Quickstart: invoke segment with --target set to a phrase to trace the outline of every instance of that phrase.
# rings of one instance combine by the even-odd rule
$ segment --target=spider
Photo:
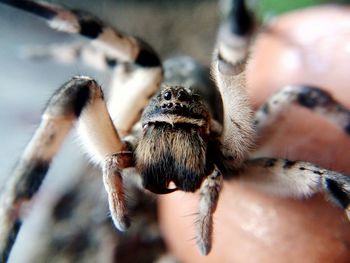
[[[2,261],[6,261],[21,225],[20,210],[22,204],[32,198],[39,188],[54,157],[68,132],[76,125],[81,140],[91,160],[101,168],[113,224],[121,231],[126,231],[130,224],[124,193],[123,180],[130,176],[136,176],[141,179],[141,187],[155,194],[169,194],[175,191],[200,192],[199,207],[196,224],[196,241],[201,254],[207,255],[211,248],[213,228],[213,217],[218,201],[223,179],[233,177],[248,182],[269,193],[283,196],[304,197],[323,191],[329,199],[344,209],[350,217],[349,178],[343,174],[319,167],[311,163],[274,158],[251,158],[256,137],[273,124],[276,118],[292,103],[321,114],[350,134],[350,111],[333,99],[331,95],[315,87],[303,86],[288,86],[276,93],[254,114],[250,106],[245,89],[245,68],[256,24],[252,15],[247,9],[243,0],[234,0],[229,17],[220,27],[214,52],[211,71],[221,97],[223,115],[216,120],[212,117],[218,110],[211,107],[200,92],[184,86],[163,82],[163,70],[161,61],[154,50],[145,42],[137,38],[122,34],[86,13],[66,9],[55,5],[30,1],[0,1],[6,4],[28,11],[45,19],[50,27],[62,31],[81,35],[92,40],[92,45],[107,64],[124,64],[116,72],[110,97],[107,104],[101,87],[94,79],[84,76],[76,76],[62,85],[51,97],[42,116],[41,124],[25,150],[1,196],[0,224],[1,228],[0,245]]]

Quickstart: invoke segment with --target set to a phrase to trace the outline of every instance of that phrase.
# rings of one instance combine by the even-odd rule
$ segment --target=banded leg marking
[[[253,119],[252,110],[249,104],[246,89],[245,67],[248,56],[250,43],[253,31],[254,24],[253,19],[246,9],[244,1],[239,0],[233,2],[232,9],[227,21],[222,24],[219,32],[216,51],[214,53],[214,59],[212,65],[212,72],[220,92],[223,103],[223,110],[224,116],[221,142],[223,155],[229,163],[227,166],[234,166],[238,167],[245,158],[253,143],[254,139]]]
[[[63,85],[51,98],[42,117],[42,121],[18,162],[14,170],[12,175],[2,191],[0,199],[0,254],[2,262],[6,262],[8,256],[11,248],[15,240],[21,224],[20,214],[20,210],[22,203],[30,200],[37,191],[41,184],[49,168],[52,159],[58,150],[65,137],[72,127],[75,121],[80,115],[82,110],[88,103],[90,95],[90,89],[95,85],[90,79],[82,78],[80,79],[75,79]]]
[[[129,133],[135,123],[139,118],[143,109],[147,103],[150,97],[154,95],[159,89],[160,84],[163,78],[163,71],[161,61],[156,52],[145,42],[138,38],[122,34],[117,30],[105,24],[97,18],[89,14],[79,11],[67,9],[57,5],[27,0],[16,0],[12,1],[4,0],[0,0],[0,2],[31,13],[44,19],[50,27],[56,30],[74,34],[79,34],[91,40],[90,45],[80,46],[76,47],[72,46],[73,50],[66,46],[65,52],[70,53],[69,58],[74,60],[74,56],[83,56],[84,61],[95,68],[98,67],[104,68],[107,66],[113,66],[113,76],[111,86],[111,94],[108,101],[108,107],[112,115],[113,122],[118,124],[118,129],[123,137]],[[130,63],[136,65],[130,67]]]
[[[43,114],[41,123],[17,164],[12,175],[2,191],[0,199],[0,256],[2,261],[6,262],[11,249],[21,225],[20,210],[24,202],[30,201],[33,196],[38,190],[49,168],[51,161],[59,149],[66,135],[72,128],[78,118],[79,129],[81,134],[86,133],[82,137],[85,142],[94,142],[88,150],[98,163],[103,164],[106,157],[116,152],[122,151],[125,146],[119,137],[108,114],[106,106],[103,100],[103,94],[101,89],[95,81],[87,77],[76,77],[63,85],[51,98]]]
[[[350,216],[350,177],[340,173],[322,168],[309,162],[293,161],[285,159],[265,158],[259,158],[246,161],[242,170],[239,178],[242,183],[254,186],[256,188],[267,193],[279,196],[286,197],[304,198],[312,195],[323,190],[329,200],[341,207],[345,210],[348,217]]]
[[[306,86],[287,86],[270,97],[260,108],[255,114],[255,125],[258,133],[262,133],[265,128],[272,125],[278,116],[288,109],[289,106],[293,104],[304,107],[323,116],[344,130],[346,134],[350,135],[350,110],[335,100],[329,93],[318,88]]]
[[[87,13],[79,11],[66,9],[60,6],[48,3],[29,1],[31,0],[0,0],[1,3],[26,11],[44,19],[50,27],[58,31],[80,35],[91,39],[92,45],[97,47],[104,51],[107,57],[116,59],[122,62],[129,62],[134,63],[142,67],[157,67],[161,66],[160,59],[148,44],[134,37],[122,35],[118,30],[106,25],[99,19]]]

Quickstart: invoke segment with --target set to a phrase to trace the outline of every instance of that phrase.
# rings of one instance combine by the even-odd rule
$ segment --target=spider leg
[[[213,223],[213,214],[216,209],[220,191],[222,186],[222,175],[218,168],[215,166],[213,172],[204,180],[200,189],[199,211],[198,218],[196,224],[196,230],[197,236],[196,238],[198,246],[202,255],[206,255],[210,252],[212,243]]]
[[[280,90],[270,97],[259,109],[255,114],[254,122],[258,133],[262,133],[264,129],[271,126],[276,121],[277,117],[287,110],[290,105],[296,105],[304,107],[323,116],[344,130],[346,134],[350,135],[350,110],[338,102],[327,92],[314,87],[304,86],[287,86]]]
[[[163,77],[163,71],[160,59],[156,53],[149,45],[139,38],[123,34],[116,29],[104,24],[101,20],[87,13],[75,10],[70,10],[54,4],[24,0],[0,0],[0,2],[33,14],[43,19],[47,22],[48,26],[55,30],[73,34],[78,34],[90,40],[90,44],[80,49],[91,54],[90,46],[98,51],[94,53],[98,58],[99,63],[114,64],[122,64],[114,68],[111,86],[112,86],[111,93],[109,96],[108,105],[113,121],[118,124],[118,130],[122,136],[128,134],[136,121],[138,120],[143,109],[150,97],[154,95],[158,90]],[[96,63],[94,58],[92,60],[87,56],[85,62],[90,65]],[[129,103],[133,101],[136,103]]]
[[[109,57],[117,59],[121,62],[130,62],[145,67],[160,66],[160,61],[158,57],[150,47],[143,41],[134,37],[124,35],[115,29],[106,25],[97,18],[85,12],[74,10],[70,10],[54,4],[40,2],[36,2],[28,0],[1,0],[0,2],[19,9],[26,11],[44,19],[51,28],[59,31],[74,34],[78,34],[91,40],[91,45],[98,47],[106,53]]]
[[[249,48],[254,26],[253,18],[246,8],[243,0],[234,0],[228,21],[222,24],[219,30],[217,44],[212,65],[212,72],[221,95],[223,106],[223,128],[221,137],[222,151],[224,158],[229,161],[231,165],[238,167],[245,158],[253,143],[254,139],[253,119],[252,110],[248,102],[248,97],[246,91],[246,81],[245,74],[246,62],[248,58]]]
[[[129,134],[134,125],[140,118],[144,108],[148,103],[151,97],[159,90],[160,84],[163,78],[162,73],[163,71],[161,66],[145,69],[138,67],[131,69],[129,65],[125,64],[121,64],[114,68],[112,78],[110,92],[108,98],[108,108],[113,122],[118,124],[118,131],[122,137]]]
[[[127,210],[124,197],[124,192],[120,167],[119,167],[117,162],[114,160],[113,156],[109,156],[106,161],[103,167],[103,182],[106,190],[108,194],[109,207],[114,224],[118,229],[124,231],[130,226],[130,222],[127,214]]]
[[[347,215],[350,221],[350,178],[343,174],[322,168],[309,162],[291,161],[286,159],[264,158],[250,159],[244,163],[243,169],[239,172],[240,176],[239,178],[242,183],[254,186],[254,187],[267,193],[284,197],[292,197],[301,198],[310,196],[322,190],[332,202],[345,209]]]
[[[121,181],[118,171],[130,165],[132,161],[129,152],[122,152],[128,148],[121,140],[109,116],[101,88],[93,79],[86,77],[75,77],[63,85],[50,99],[43,114],[41,123],[17,164],[12,175],[2,191],[0,199],[0,252],[1,260],[5,262],[19,230],[21,225],[21,208],[24,203],[31,200],[33,196],[38,190],[49,168],[51,162],[67,134],[73,127],[74,123],[78,120],[78,132],[87,147],[87,151],[95,162],[103,166],[104,178],[107,187],[108,197],[111,203],[111,197],[118,200],[114,202],[124,203],[124,198],[120,185],[112,184]],[[113,219],[117,226],[122,230],[128,226],[127,213],[123,205],[111,206]]]

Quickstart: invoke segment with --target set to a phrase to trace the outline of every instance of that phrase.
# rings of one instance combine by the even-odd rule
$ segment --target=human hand
[[[306,200],[295,200],[270,196],[243,185],[238,181],[231,180],[224,183],[217,210],[214,215],[214,233],[212,252],[207,257],[200,256],[192,239],[195,235],[193,225],[195,218],[192,214],[197,211],[198,199],[196,195],[180,192],[160,197],[160,216],[163,230],[170,249],[182,262],[346,262],[350,260],[350,224],[342,210],[327,202],[321,194]],[[258,106],[274,91],[288,84],[308,84],[326,89],[338,100],[350,108],[350,97],[348,65],[350,57],[349,34],[350,27],[349,8],[328,6],[304,10],[286,15],[278,19],[270,29],[274,29],[263,34],[257,41],[248,70],[248,91],[254,105]],[[276,129],[264,144],[265,156],[283,157],[288,159],[309,161],[326,168],[350,174],[349,156],[350,138],[340,129],[322,118],[304,109],[294,107],[277,123]]]

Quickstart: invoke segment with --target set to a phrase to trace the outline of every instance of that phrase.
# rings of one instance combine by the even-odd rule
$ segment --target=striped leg
[[[107,189],[109,199],[117,200],[120,204],[124,201],[123,192],[119,190],[122,186],[113,184],[120,177],[117,172],[130,164],[128,155],[122,152],[126,146],[121,140],[108,114],[102,91],[95,81],[87,77],[76,77],[63,85],[51,98],[43,114],[41,123],[16,166],[12,175],[1,193],[0,202],[0,252],[1,262],[5,262],[19,230],[21,225],[20,211],[23,203],[29,201],[38,190],[49,168],[51,161],[59,149],[65,137],[78,118],[78,130],[83,143],[87,147],[87,151],[95,162],[103,166],[105,182],[110,185]],[[119,223],[115,225],[123,230],[128,224],[125,206],[111,206],[113,220]],[[110,159],[115,160],[115,165],[105,165],[111,163]],[[119,170],[114,169],[117,165]]]
[[[213,214],[216,209],[222,184],[222,175],[220,171],[215,167],[213,172],[205,179],[201,186],[200,191],[199,210],[198,219],[196,223],[196,230],[197,234],[196,241],[202,255],[206,255],[210,252],[212,243],[213,221]]]
[[[117,30],[105,24],[97,18],[89,14],[80,11],[70,10],[57,5],[46,3],[27,0],[0,0],[0,2],[31,13],[45,20],[49,26],[55,30],[73,34],[78,34],[90,40],[89,46],[77,48],[81,51],[86,53],[85,62],[91,65],[96,63],[100,64],[92,67],[103,67],[110,66],[114,69],[113,73],[111,95],[109,96],[108,107],[112,114],[113,121],[118,124],[118,129],[121,135],[125,136],[131,129],[150,97],[158,91],[163,76],[163,72],[161,62],[155,51],[145,42],[135,37],[122,34]],[[121,66],[113,67],[117,64]],[[130,103],[131,100],[136,103]]]
[[[323,116],[344,130],[344,132],[350,135],[350,110],[336,101],[329,93],[318,88],[305,86],[287,86],[276,93],[265,102],[255,114],[255,123],[258,133],[262,133],[264,129],[272,126],[280,114],[286,111],[290,105],[296,105],[304,107]]]
[[[252,185],[257,188],[268,193],[284,197],[292,197],[301,198],[310,196],[319,191],[323,191],[329,199],[344,209],[350,221],[350,177],[340,173],[321,168],[311,163],[298,161],[292,161],[284,159],[266,158],[259,158],[246,161],[243,169],[240,173],[240,179],[242,183]]]
[[[254,139],[253,120],[252,110],[248,102],[248,97],[245,89],[246,85],[245,72],[245,68],[249,50],[249,46],[254,25],[253,19],[245,7],[244,1],[240,0],[235,0],[228,21],[221,26],[218,37],[217,45],[212,66],[212,71],[221,95],[223,103],[223,111],[224,115],[222,136],[221,140],[222,146],[222,151],[225,158],[232,165],[238,167],[245,158]]]
[[[48,3],[29,1],[31,0],[1,0],[0,2],[31,13],[45,20],[50,27],[58,31],[75,34],[78,34],[91,40],[91,45],[99,48],[104,51],[106,55],[111,58],[114,58],[121,62],[130,62],[142,66],[159,66],[160,62],[158,57],[148,45],[142,41],[134,37],[124,35],[113,28],[103,24],[103,22],[89,14],[79,11],[68,10],[60,6]]]

